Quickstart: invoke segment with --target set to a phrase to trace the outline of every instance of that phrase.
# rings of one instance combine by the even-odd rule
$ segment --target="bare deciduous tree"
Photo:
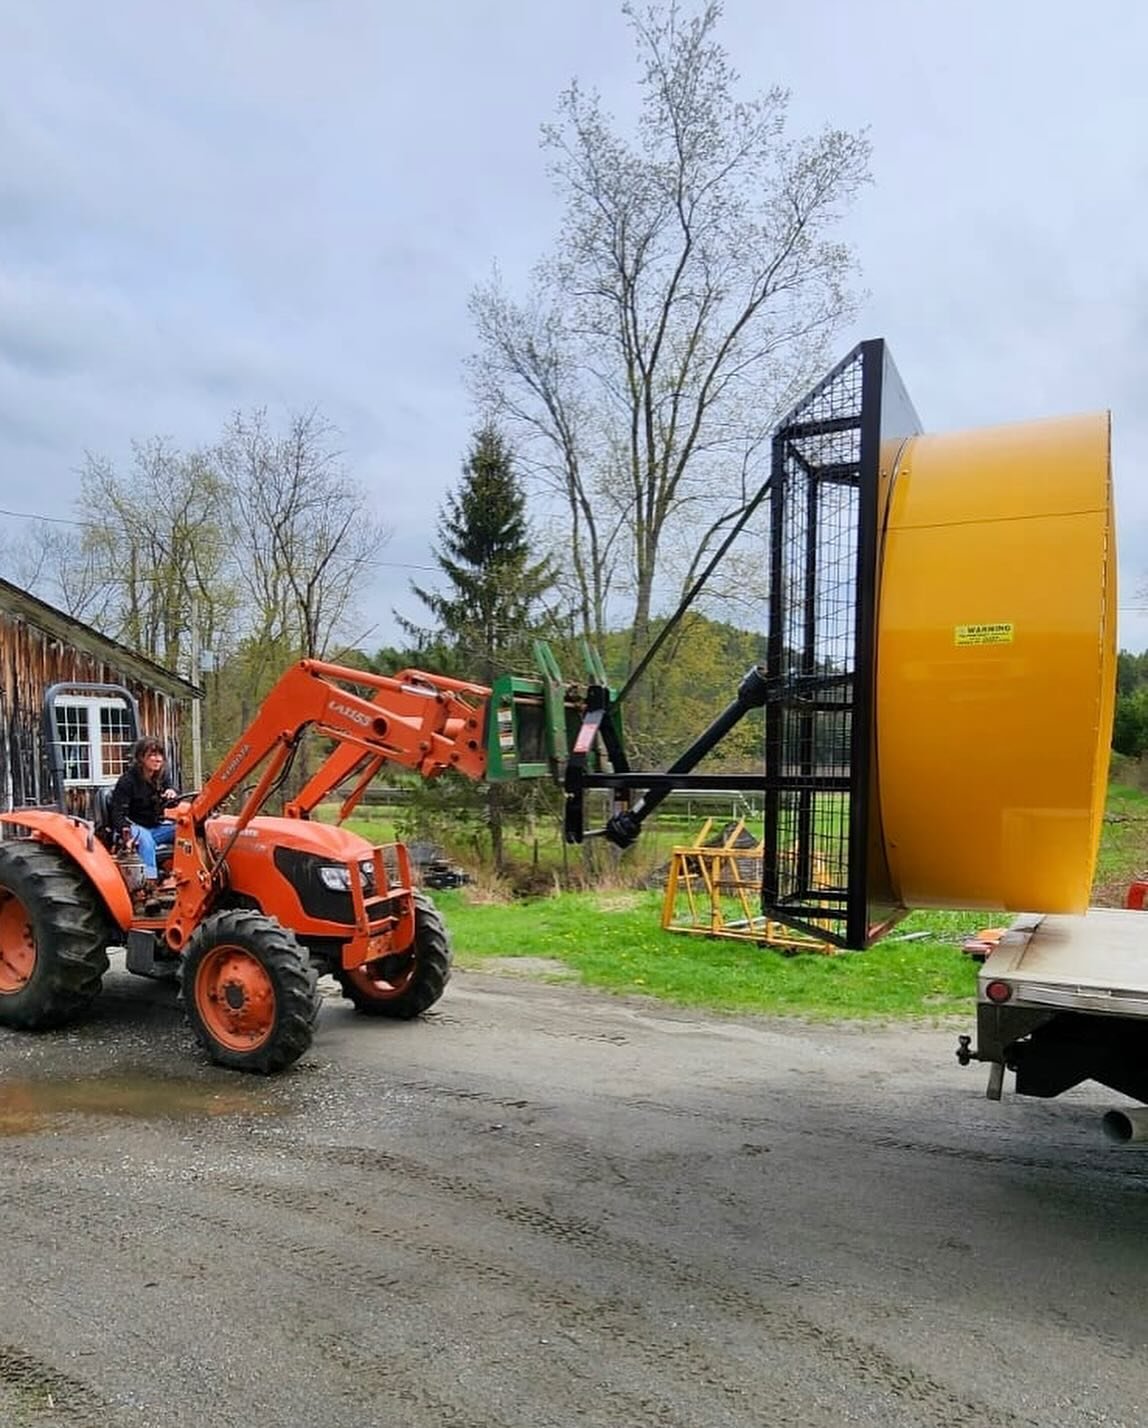
[[[74,525],[43,525],[0,541],[9,576],[71,614],[175,671],[198,678],[203,668],[192,654],[193,644],[215,656],[204,712],[209,753],[223,751],[285,665],[304,656],[323,656],[347,631],[371,564],[390,534],[369,509],[365,491],[349,477],[334,446],[334,428],[316,411],[290,417],[281,429],[273,428],[264,410],[234,414],[215,446],[185,454],[161,436],[133,444],[131,468],[120,472],[108,459],[87,455]]]
[[[621,523],[616,490],[605,478],[606,471],[596,464],[595,438],[598,432],[593,392],[570,355],[575,344],[557,307],[548,311],[541,296],[531,304],[517,305],[506,296],[497,280],[473,294],[471,308],[483,350],[471,365],[476,394],[483,409],[495,412],[519,436],[522,468],[538,487],[556,498],[557,509],[565,513],[553,543],[571,556],[557,563],[560,576],[566,575],[569,588],[566,592],[584,632],[600,643],[604,635],[617,564]]]
[[[170,669],[186,669],[193,626],[200,641],[212,644],[232,625],[235,607],[228,494],[217,472],[203,453],[183,454],[162,437],[134,443],[131,471],[122,475],[105,459],[88,454],[82,474],[81,510],[86,514],[69,601],[75,613]]]
[[[510,298],[497,276],[471,298],[480,346],[472,368],[479,398],[513,431],[527,469],[566,505],[581,619],[588,632],[600,638],[612,594],[632,601],[631,666],[648,644],[651,612],[667,541],[694,554],[677,573],[685,576],[725,530],[764,475],[765,434],[824,358],[827,343],[851,311],[851,252],[831,237],[842,212],[868,177],[869,144],[864,136],[834,129],[794,142],[785,136],[787,96],[780,88],[746,101],[735,96],[736,76],[715,34],[722,7],[712,0],[690,18],[676,1],[668,6],[623,7],[637,42],[643,92],[640,122],[633,142],[617,133],[597,98],[575,83],[561,96],[558,121],[542,131],[554,179],[566,204],[556,249],[537,269],[534,291],[523,303]]]
[[[371,511],[364,490],[349,475],[334,444],[336,430],[315,410],[291,416],[282,432],[273,431],[264,410],[234,414],[213,457],[232,495],[237,529],[244,533],[235,566],[248,598],[252,637],[257,644],[290,649],[295,657],[323,656],[351,617],[368,571],[391,532]]]
[[[16,531],[0,534],[0,566],[9,580],[77,618],[99,617],[103,604],[103,591],[89,555],[83,548],[83,526],[81,522],[34,520]]]

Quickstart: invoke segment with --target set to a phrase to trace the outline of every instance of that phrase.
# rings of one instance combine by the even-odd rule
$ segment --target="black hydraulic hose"
[[[629,677],[614,701],[615,705],[620,704],[640,678],[646,668],[676,625],[688,610],[697,594],[769,491],[772,481],[770,477],[761,486],[712,558],[681,601],[677,609],[667,622]]]

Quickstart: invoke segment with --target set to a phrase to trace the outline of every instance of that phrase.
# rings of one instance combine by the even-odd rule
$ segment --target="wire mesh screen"
[[[868,753],[872,695],[871,652],[875,552],[876,452],[882,343],[860,345],[804,399],[774,436],[771,496],[770,619],[767,667],[772,693],[766,712],[766,811],[763,901],[766,913],[845,945],[865,944],[864,823],[868,816]]]

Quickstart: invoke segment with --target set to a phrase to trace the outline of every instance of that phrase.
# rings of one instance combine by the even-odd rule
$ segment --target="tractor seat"
[[[106,843],[110,842],[114,835],[114,831],[110,825],[110,806],[113,789],[107,785],[94,788],[92,801],[93,821],[95,832]]]

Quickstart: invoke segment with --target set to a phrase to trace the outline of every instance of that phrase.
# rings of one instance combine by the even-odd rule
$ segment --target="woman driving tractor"
[[[145,736],[137,740],[132,749],[131,763],[115,784],[110,801],[110,825],[122,842],[135,844],[147,878],[158,881],[157,848],[173,845],[176,825],[164,817],[165,810],[179,800],[174,788],[162,786],[165,761],[164,745],[157,738]]]

